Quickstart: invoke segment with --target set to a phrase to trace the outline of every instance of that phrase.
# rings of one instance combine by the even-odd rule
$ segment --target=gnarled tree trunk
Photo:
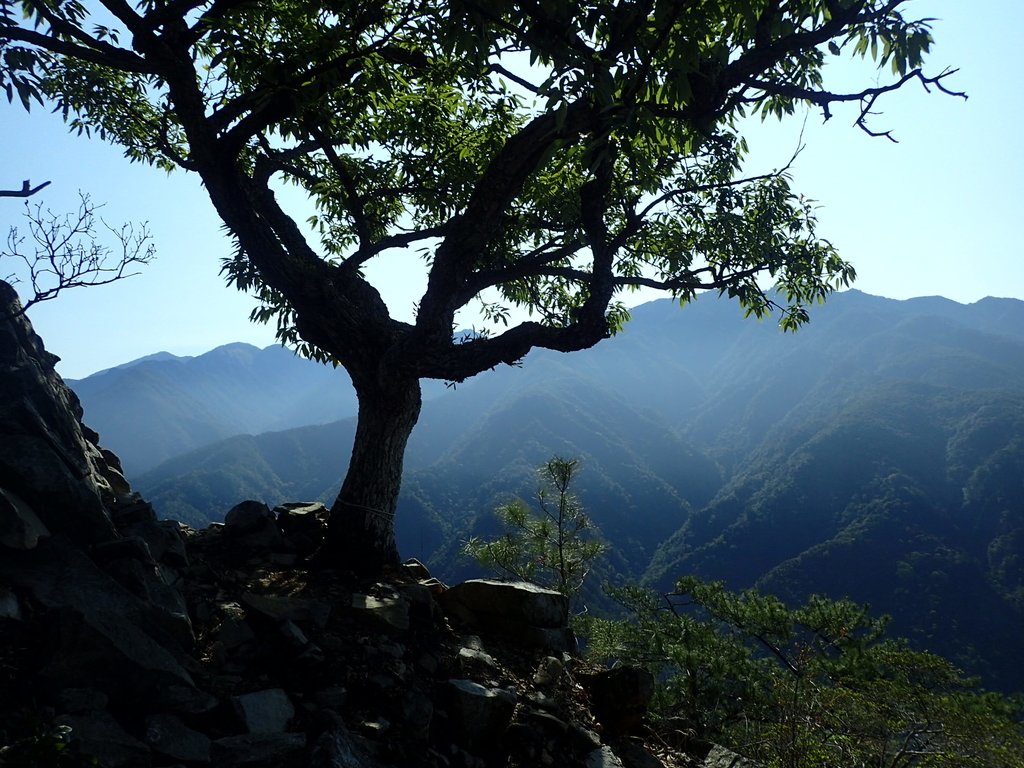
[[[418,419],[421,408],[421,390],[417,378],[386,383],[356,384],[359,407],[352,457],[339,495],[331,508],[327,542],[322,558],[332,566],[351,570],[361,574],[375,574],[385,567],[398,564],[399,559],[394,534],[394,519],[402,476],[404,455],[408,439]]]

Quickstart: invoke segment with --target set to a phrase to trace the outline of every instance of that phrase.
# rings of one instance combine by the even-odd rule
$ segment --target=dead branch
[[[104,285],[138,274],[132,268],[151,262],[156,250],[146,223],[137,226],[127,223],[115,229],[100,218],[99,222],[117,244],[111,247],[99,240],[96,212],[100,206],[93,204],[88,194],[80,193],[80,204],[77,213],[56,214],[39,204],[33,207],[26,202],[25,217],[28,221],[28,234],[23,234],[15,227],[10,228],[5,249],[0,250],[0,260],[12,259],[20,265],[5,279],[12,284],[23,283],[29,286],[29,294],[22,304],[20,315],[37,303],[55,298],[63,291],[70,288]]]
[[[21,190],[4,190],[0,189],[0,197],[17,197],[26,198],[35,194],[50,184],[51,182],[47,181],[34,187],[31,186],[30,180],[24,180]]]

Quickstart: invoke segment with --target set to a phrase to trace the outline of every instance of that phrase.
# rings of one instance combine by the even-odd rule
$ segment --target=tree
[[[912,766],[985,767],[1024,766],[1024,734],[1018,702],[980,690],[943,657],[910,649],[904,642],[884,636],[887,620],[873,618],[864,606],[813,596],[802,606],[790,609],[775,597],[750,590],[734,594],[721,584],[685,576],[670,594],[658,596],[636,586],[611,590],[630,615],[626,621],[588,617],[581,626],[591,656],[601,660],[623,660],[648,666],[657,679],[656,714],[700,737],[723,743],[771,768],[908,768]]]
[[[513,578],[527,580],[555,590],[571,599],[579,593],[594,562],[606,548],[605,543],[594,537],[591,524],[577,498],[569,489],[579,468],[579,460],[553,457],[539,469],[541,484],[536,495],[541,514],[535,516],[520,498],[498,507],[496,513],[507,531],[497,539],[488,542],[474,537],[465,542],[463,550],[483,565]]]
[[[739,121],[745,115],[786,116],[805,103],[830,116],[834,105],[853,102],[858,127],[885,136],[868,122],[880,97],[913,82],[947,92],[948,70],[929,77],[920,67],[931,42],[927,21],[903,16],[904,0],[721,0],[704,4],[668,0],[446,0],[330,0],[142,0],[133,6],[124,0],[20,0],[25,19],[16,18],[13,0],[0,0],[0,83],[27,105],[37,98],[54,103],[73,129],[121,144],[129,158],[197,173],[238,249],[223,265],[230,283],[259,297],[254,319],[276,320],[279,338],[315,358],[345,367],[360,401],[355,442],[341,491],[331,510],[328,548],[350,567],[371,572],[397,559],[392,529],[405,447],[420,412],[420,379],[460,381],[503,363],[515,363],[536,347],[568,352],[590,347],[616,331],[627,317],[620,294],[641,287],[661,289],[684,303],[704,289],[735,297],[747,314],[762,316],[781,305],[784,328],[806,321],[806,307],[852,279],[855,271],[816,233],[813,207],[791,190],[785,171],[744,179]],[[409,249],[421,252],[428,276],[413,322],[395,320],[363,269]],[[842,56],[873,59],[882,71],[868,88],[842,93],[825,87],[824,63]],[[296,184],[308,193],[316,212],[304,223],[274,195],[278,184]],[[453,337],[457,311],[478,302],[495,332]],[[530,319],[512,322],[517,307]]]

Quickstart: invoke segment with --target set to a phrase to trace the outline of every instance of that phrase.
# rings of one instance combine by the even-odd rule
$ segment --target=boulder
[[[19,621],[23,619],[23,615],[18,598],[12,591],[4,587],[0,586],[0,619],[6,619]]]
[[[285,545],[285,540],[277,524],[275,515],[262,501],[246,500],[232,507],[226,514],[224,524],[224,533],[226,537],[237,540],[244,546],[257,552],[281,551]]]
[[[265,503],[254,500],[246,500],[237,504],[226,513],[224,520],[224,529],[225,535],[235,537],[246,536],[260,532],[267,527],[276,525],[276,519],[274,515]]]
[[[634,731],[640,726],[654,695],[654,679],[652,674],[642,666],[624,665],[581,678],[581,682],[590,694],[595,716],[609,731],[617,733],[626,733]]]
[[[449,691],[451,695],[451,714],[455,722],[457,737],[470,751],[485,750],[496,746],[510,722],[516,705],[516,696],[512,691],[496,688],[490,688],[467,679],[453,679],[448,681]]]
[[[702,761],[697,764],[699,768],[760,768],[760,764],[743,757],[720,745],[711,745],[709,751]]]
[[[496,617],[542,628],[561,628],[566,626],[568,601],[566,597],[557,591],[547,589],[525,581],[504,581],[488,579],[474,579],[457,584],[444,593],[443,602],[459,602],[480,618]]]
[[[331,612],[331,607],[329,603],[306,599],[286,596],[263,595],[247,592],[242,595],[242,603],[247,613],[259,615],[272,619],[277,622],[289,620],[299,623],[309,622],[318,627],[322,628],[326,625]]]
[[[509,582],[487,579],[474,579],[456,585],[438,595],[437,599],[447,614],[454,619],[503,636],[520,645],[557,651],[573,650],[576,638],[567,626],[568,599],[560,593],[526,582]]]
[[[587,754],[584,763],[585,768],[625,768],[622,762],[609,746],[603,746]]]
[[[320,735],[315,744],[308,768],[373,768],[378,764],[369,762],[352,735],[343,724],[339,723]]]
[[[402,565],[402,570],[411,577],[419,581],[424,581],[432,578],[429,569],[419,560],[415,558],[408,558]]]
[[[70,743],[84,754],[96,758],[107,768],[142,768],[151,764],[151,751],[146,745],[132,736],[107,712],[79,715],[64,715],[55,720],[55,724],[70,727]]]
[[[328,511],[324,504],[317,502],[299,502],[282,504],[274,508],[273,512],[276,516],[278,526],[289,548],[302,555],[312,554],[321,546],[326,535],[327,527],[326,522]]]
[[[285,691],[279,688],[254,692],[232,697],[232,704],[242,725],[248,733],[281,733],[286,731],[288,724],[295,715],[295,708]]]
[[[37,605],[51,612],[56,652],[44,669],[49,679],[67,686],[92,686],[114,695],[129,691],[149,695],[154,687],[166,684],[192,685],[191,678],[181,665],[183,647],[165,630],[170,618],[165,612],[136,598],[96,565],[85,553],[65,542],[50,540],[33,551],[0,558],[0,577],[32,598]],[[186,615],[180,618],[181,634],[190,636]]]
[[[306,737],[304,733],[259,733],[225,737],[213,741],[211,745],[211,763],[219,768],[230,768],[250,765],[273,766],[282,764],[306,748]]]
[[[410,602],[402,596],[394,595],[383,595],[379,596],[360,594],[353,594],[351,601],[352,608],[358,612],[370,618],[380,625],[391,630],[404,631],[410,627],[409,614]]]
[[[147,717],[145,721],[145,735],[147,743],[154,753],[179,761],[206,763],[210,762],[211,741],[208,736],[189,727],[178,717],[168,714],[158,714]]]
[[[659,758],[638,745],[627,741],[616,745],[616,753],[626,768],[666,768],[664,762]]]
[[[558,681],[564,672],[564,663],[559,659],[552,656],[546,656],[540,660],[536,671],[533,678],[533,682],[540,687],[549,687]]]
[[[65,714],[83,714],[94,713],[106,710],[109,703],[109,697],[100,691],[90,688],[68,688],[59,692],[54,700],[58,711]]]

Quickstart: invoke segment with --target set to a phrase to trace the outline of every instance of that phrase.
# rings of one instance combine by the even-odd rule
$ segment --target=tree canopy
[[[851,102],[857,126],[879,136],[886,131],[870,122],[879,98],[912,82],[946,92],[947,70],[930,76],[921,68],[932,41],[927,20],[903,15],[904,0],[720,0],[690,4],[673,0],[446,0],[324,0],[147,0],[133,4],[123,0],[0,0],[0,86],[28,106],[34,100],[55,104],[73,130],[114,141],[134,160],[197,173],[238,249],[222,264],[229,281],[259,298],[253,319],[276,322],[279,337],[309,355],[345,367],[360,398],[360,414],[352,460],[333,514],[332,541],[369,566],[396,559],[391,531],[405,442],[420,412],[419,379],[462,380],[500,364],[517,362],[534,346],[569,352],[589,347],[615,332],[626,319],[621,292],[641,287],[660,289],[684,302],[703,290],[727,291],[748,312],[760,317],[781,304],[783,328],[794,328],[807,318],[806,307],[852,279],[855,271],[816,230],[813,205],[792,190],[786,172],[744,178],[744,116],[785,117],[808,103],[829,117],[835,104]],[[428,277],[412,323],[395,319],[364,270],[410,248],[421,253]],[[828,89],[826,63],[849,57],[874,60],[882,74],[853,92]],[[494,332],[455,337],[456,312],[477,305]],[[285,210],[280,185],[295,185],[307,193],[316,212]]]

